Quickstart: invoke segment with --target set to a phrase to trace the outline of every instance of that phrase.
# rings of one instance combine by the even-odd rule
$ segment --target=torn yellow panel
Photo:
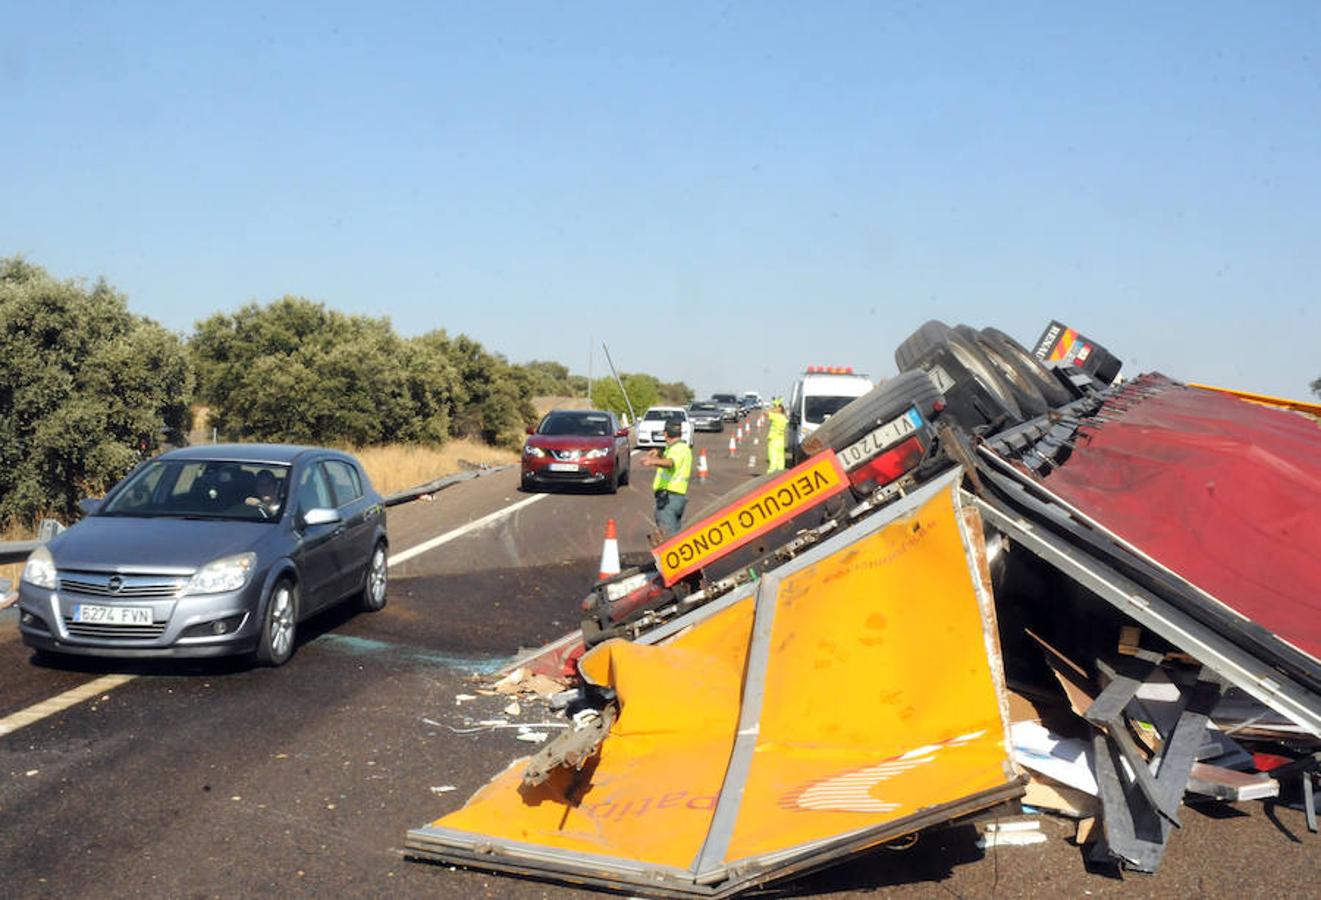
[[[751,597],[659,647],[610,640],[583,657],[581,668],[588,679],[615,687],[620,699],[620,713],[597,759],[579,774],[558,770],[547,783],[531,790],[522,786],[521,775],[526,759],[518,760],[473,797],[465,807],[432,823],[436,827],[456,829],[564,850],[647,861],[654,865],[689,868],[704,842],[726,770],[738,718],[744,666],[754,605]]]

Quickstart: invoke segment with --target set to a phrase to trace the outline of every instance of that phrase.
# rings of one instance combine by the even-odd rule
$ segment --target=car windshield
[[[96,515],[100,516],[268,521],[279,520],[285,504],[289,467],[283,464],[222,460],[156,460],[146,464],[115,488]]]
[[[552,413],[544,418],[537,430],[538,434],[550,436],[607,436],[611,435],[610,422],[608,415],[598,413],[574,414],[568,413]]]
[[[655,421],[682,420],[683,416],[682,412],[678,410],[666,410],[650,409],[644,416],[644,421]]]
[[[804,418],[806,422],[818,425],[837,412],[856,398],[852,396],[824,396],[818,395],[805,397],[804,406]]]
[[[690,410],[693,412],[714,412],[719,408],[713,403],[695,403],[690,406]]]
[[[737,404],[737,400],[733,394],[717,394],[712,396],[712,400],[718,403]]]

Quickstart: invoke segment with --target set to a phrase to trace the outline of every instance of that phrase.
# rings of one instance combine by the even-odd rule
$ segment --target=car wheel
[[[255,654],[256,661],[261,665],[275,667],[283,665],[293,654],[296,631],[298,600],[297,588],[290,580],[282,579],[274,585],[267,600],[261,635]]]
[[[610,476],[605,480],[605,492],[609,494],[613,494],[617,493],[620,482],[620,471],[617,461],[616,464],[612,469]]]
[[[368,612],[380,611],[387,604],[388,564],[385,542],[377,542],[368,565],[365,584],[359,597],[359,606],[361,610]]]
[[[620,477],[619,484],[622,485],[629,485],[631,478],[631,462],[625,464],[623,471]]]

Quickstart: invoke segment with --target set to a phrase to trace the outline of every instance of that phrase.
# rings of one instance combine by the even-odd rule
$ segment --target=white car
[[[682,425],[682,439],[691,445],[693,441],[693,426],[684,407],[658,406],[648,409],[638,422],[635,431],[637,447],[665,447],[665,442],[664,426],[668,421],[677,419]]]

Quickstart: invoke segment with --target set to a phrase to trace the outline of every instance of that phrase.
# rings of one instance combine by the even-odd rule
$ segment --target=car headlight
[[[22,573],[21,579],[35,586],[48,589],[56,588],[57,576],[56,569],[51,552],[44,546],[40,546],[29,555]]]
[[[584,454],[584,458],[589,459],[598,459],[607,456],[610,452],[610,448],[596,448],[588,450]]]
[[[245,586],[251,577],[255,567],[256,555],[250,552],[215,560],[201,567],[191,578],[181,593],[181,596],[223,593],[236,591]]]
[[[538,447],[530,445],[524,447],[524,451],[527,456],[539,458],[545,456],[546,454],[544,450]]]

